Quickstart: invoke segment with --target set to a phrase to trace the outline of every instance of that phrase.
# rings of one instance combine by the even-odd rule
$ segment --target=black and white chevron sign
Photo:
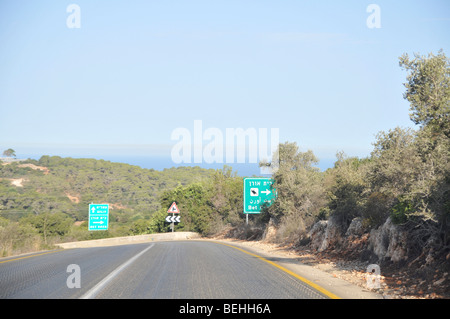
[[[165,220],[166,222],[171,223],[179,223],[180,221],[180,217],[179,215],[177,216],[167,216]]]

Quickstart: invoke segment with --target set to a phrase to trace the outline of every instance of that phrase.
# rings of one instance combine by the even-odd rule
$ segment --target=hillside
[[[159,171],[126,164],[92,159],[80,159],[43,156],[38,160],[2,162],[0,166],[0,256],[22,253],[35,250],[51,248],[54,243],[69,240],[81,240],[137,234],[149,231],[152,216],[161,211],[161,195],[174,188],[207,181],[217,171],[203,169],[199,167],[183,167],[167,169]],[[90,203],[110,203],[110,223],[108,231],[92,232],[87,231],[88,207]],[[164,228],[164,223],[154,227]]]
[[[88,215],[87,207],[91,203],[110,203],[112,215],[122,220],[130,220],[149,217],[160,208],[159,197],[165,190],[181,185],[187,185],[194,182],[200,182],[208,178],[215,171],[192,167],[183,167],[167,169],[160,171],[145,169],[127,164],[91,159],[80,159],[42,156],[39,161],[31,160],[0,165],[0,212],[2,217],[15,220],[28,213],[61,212],[72,217],[77,221],[85,221]]]

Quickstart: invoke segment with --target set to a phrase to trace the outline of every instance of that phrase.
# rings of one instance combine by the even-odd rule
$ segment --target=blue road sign
[[[88,227],[89,231],[96,230],[107,230],[108,228],[109,214],[109,204],[90,204],[89,207],[89,222]]]
[[[244,214],[260,214],[262,204],[271,205],[276,197],[276,191],[272,188],[273,180],[270,178],[244,178]]]

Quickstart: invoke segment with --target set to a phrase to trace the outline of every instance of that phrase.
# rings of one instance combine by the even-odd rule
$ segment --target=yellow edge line
[[[19,260],[29,258],[43,255],[53,253],[64,250],[62,249],[57,249],[59,250],[55,250],[42,253],[29,255],[27,256],[11,259],[6,260],[2,261],[0,261],[0,264],[10,262]]]
[[[252,253],[238,247],[231,245],[215,241],[216,243],[231,247],[241,251],[245,253],[260,259],[274,266],[283,271],[296,278],[312,287],[327,296],[332,299],[341,299],[341,298],[334,294],[328,291],[322,287],[299,275],[274,262],[270,261],[263,257]]]

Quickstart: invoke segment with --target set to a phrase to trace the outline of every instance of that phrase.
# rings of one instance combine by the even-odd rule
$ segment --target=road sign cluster
[[[276,196],[276,191],[272,188],[273,179],[269,178],[244,178],[244,214],[259,214],[263,205],[271,205]],[[108,230],[109,212],[109,204],[89,204],[89,230]],[[165,221],[172,224],[172,232],[175,223],[180,223],[180,211],[175,202],[173,202],[167,211],[170,215],[165,218]],[[179,214],[176,217],[175,214]]]
[[[167,212],[170,214],[172,214],[170,217],[170,215],[166,217],[165,221],[169,223],[172,223],[172,232],[173,230],[173,225],[176,223],[180,223],[180,215],[175,216],[175,214],[180,214],[180,211],[175,202],[173,202],[169,208]]]

